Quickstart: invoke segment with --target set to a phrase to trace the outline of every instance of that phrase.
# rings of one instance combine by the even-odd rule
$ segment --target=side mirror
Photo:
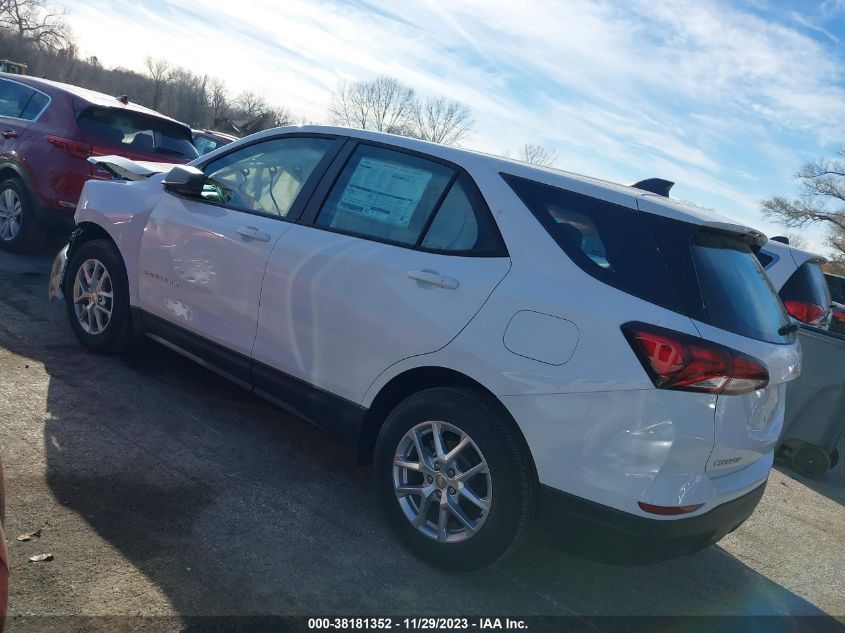
[[[177,165],[167,174],[162,182],[164,189],[170,193],[178,195],[192,196],[196,197],[200,196],[206,179],[204,173],[196,167],[184,165]]]

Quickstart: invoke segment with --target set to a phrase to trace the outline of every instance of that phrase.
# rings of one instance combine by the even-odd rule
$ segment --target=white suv
[[[64,294],[71,326],[82,344],[97,352],[119,352],[139,335],[161,342],[344,438],[373,460],[374,483],[388,522],[417,556],[446,569],[473,569],[492,563],[519,542],[540,509],[572,549],[614,559],[654,559],[693,551],[716,541],[748,518],[763,493],[783,417],[785,384],[799,372],[800,351],[787,315],[753,254],[766,238],[752,229],[643,190],[391,135],[329,127],[308,126],[273,130],[242,139],[164,175],[154,166],[113,159],[111,169],[135,181],[88,181],[75,214],[78,230],[56,262],[52,294]]]
[[[832,320],[833,306],[831,295],[822,267],[827,260],[820,255],[790,246],[787,237],[774,237],[756,254],[766,273],[780,297],[789,315],[798,322],[825,330],[829,329]]]

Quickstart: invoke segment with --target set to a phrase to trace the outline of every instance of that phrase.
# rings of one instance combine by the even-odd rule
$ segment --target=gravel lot
[[[61,305],[45,301],[49,266],[61,242],[54,240],[33,257],[16,257],[0,252],[0,441],[7,479],[7,534],[12,576],[9,630],[32,630],[49,621],[39,616],[84,615],[169,616],[173,619],[143,620],[144,626],[178,631],[181,619],[196,615],[289,614],[488,614],[592,616],[609,614],[839,616],[815,621],[836,629],[845,621],[845,470],[841,464],[822,481],[807,480],[786,470],[773,471],[765,497],[752,519],[718,545],[685,559],[644,567],[620,568],[585,561],[548,547],[538,537],[515,556],[486,571],[464,575],[446,575],[416,562],[393,538],[378,516],[366,468],[356,465],[354,452],[329,436],[150,341],[130,357],[95,357],[75,343]],[[41,528],[41,537],[18,543],[16,535]],[[52,552],[53,562],[29,563],[29,556]],[[795,630],[806,621],[776,620]]]

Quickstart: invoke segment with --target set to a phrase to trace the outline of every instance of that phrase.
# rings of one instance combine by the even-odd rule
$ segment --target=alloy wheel
[[[110,277],[104,265],[98,259],[88,259],[79,268],[76,274],[73,287],[73,305],[77,320],[84,331],[93,335],[101,334],[107,328],[111,318],[113,307],[113,289]]]
[[[19,233],[21,228],[21,224],[22,206],[20,198],[17,193],[13,188],[9,187],[0,193],[0,239],[7,241],[11,241],[15,239]]]
[[[396,498],[405,517],[419,532],[436,541],[453,543],[465,541],[475,535],[482,526],[489,514],[492,500],[492,482],[487,462],[477,445],[466,433],[454,425],[440,421],[426,421],[411,428],[399,442],[393,461],[393,481]]]

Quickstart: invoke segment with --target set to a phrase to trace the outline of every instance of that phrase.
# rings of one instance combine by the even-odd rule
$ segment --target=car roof
[[[58,90],[72,95],[93,105],[131,111],[145,114],[173,122],[185,127],[190,127],[183,123],[154,110],[130,101],[125,104],[116,97],[70,84],[35,77],[4,73],[0,73],[0,78],[12,80],[39,89],[50,91]]]
[[[461,165],[471,171],[476,167],[510,174],[535,180],[547,184],[576,191],[611,201],[624,201],[647,212],[695,224],[752,236],[759,242],[765,241],[765,236],[755,229],[709,210],[661,196],[642,189],[559,169],[532,165],[514,159],[382,132],[334,126],[310,125],[277,128],[258,133],[263,136],[294,129],[300,132],[339,135],[388,144],[432,155]]]
[[[233,142],[239,139],[239,137],[223,132],[215,130],[207,129],[192,129],[192,135],[204,135],[212,137],[216,137],[231,141]]]
[[[762,250],[780,257],[791,257],[797,267],[799,267],[808,262],[819,263],[828,262],[827,258],[820,254],[794,247],[776,240],[770,240],[763,246]]]

